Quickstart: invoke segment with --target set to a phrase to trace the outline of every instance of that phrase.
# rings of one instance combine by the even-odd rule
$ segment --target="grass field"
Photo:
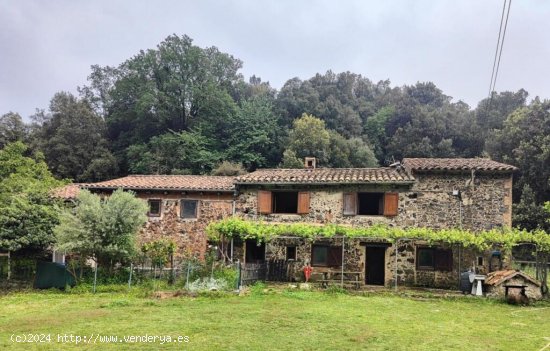
[[[359,350],[539,350],[550,344],[550,304],[542,303],[528,307],[511,306],[492,300],[473,298],[435,298],[428,296],[405,296],[386,293],[361,296],[321,292],[283,291],[272,292],[253,291],[249,296],[181,297],[158,299],[122,292],[90,294],[86,293],[34,292],[9,294],[0,297],[0,349],[5,350]],[[182,342],[161,343],[160,339],[155,342],[123,342],[105,343],[84,341],[84,337],[95,339],[96,335],[135,336],[182,336]],[[43,334],[41,343],[12,342],[16,337],[28,339],[29,335]],[[73,343],[59,343],[58,334],[73,336]],[[75,344],[77,335],[82,338],[79,344]]]

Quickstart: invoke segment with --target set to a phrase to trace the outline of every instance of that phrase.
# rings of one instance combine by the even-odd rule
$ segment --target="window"
[[[360,193],[344,193],[343,204],[343,215],[373,215],[396,216],[398,213],[398,193],[388,193],[366,192]]]
[[[245,243],[246,247],[245,258],[245,263],[261,263],[265,261],[265,242],[259,243],[254,239],[247,239]]]
[[[482,256],[478,256],[477,259],[477,265],[479,266],[483,266],[484,262],[482,261],[484,261]]]
[[[296,247],[294,246],[287,246],[286,249],[286,260],[296,260]]]
[[[260,214],[282,213],[287,214],[308,214],[310,206],[310,192],[286,191],[258,191],[257,198],[257,209]]]
[[[273,213],[297,213],[298,207],[298,192],[272,192],[272,198],[273,204],[272,202]]]
[[[149,207],[148,216],[153,216],[155,217],[160,216],[161,212],[161,200],[159,199],[149,199],[148,202]]]
[[[452,257],[452,250],[448,249],[437,248],[417,247],[417,270],[422,270],[452,271],[453,262]]]
[[[342,262],[342,247],[340,246],[314,245],[312,247],[312,257],[311,262],[312,266],[321,266],[336,267],[341,266]]]
[[[181,218],[197,218],[197,216],[198,200],[181,200],[181,205],[180,214]]]
[[[357,193],[358,197],[357,214],[362,215],[383,215],[383,207],[384,193]]]
[[[417,251],[417,265],[419,269],[433,269],[435,268],[435,264],[434,249],[430,248],[418,248]]]

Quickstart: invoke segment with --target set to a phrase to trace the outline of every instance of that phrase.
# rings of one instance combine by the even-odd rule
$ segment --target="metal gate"
[[[270,260],[263,263],[247,263],[243,265],[240,270],[241,284],[242,286],[250,285],[257,281],[277,281],[281,282],[290,281],[289,266],[288,261],[284,260]]]

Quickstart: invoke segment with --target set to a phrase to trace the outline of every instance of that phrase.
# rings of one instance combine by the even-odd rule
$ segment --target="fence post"
[[[241,278],[242,277],[241,270],[241,265],[240,260],[237,260],[237,291],[240,291],[241,283]]]
[[[7,256],[7,280],[10,280],[11,278],[11,256],[10,251],[8,251]]]
[[[394,252],[395,256],[395,263],[394,271],[395,287],[395,291],[399,290],[398,289],[398,277],[397,273],[398,259],[397,254],[398,256],[398,251],[399,239],[396,239],[395,244]]]
[[[189,289],[189,283],[190,267],[190,263],[188,260],[187,266],[186,283],[186,289]]]
[[[133,270],[133,263],[131,263],[130,270],[128,285],[129,290],[131,287],[132,276]]]
[[[95,265],[94,279],[93,286],[93,292],[95,295],[96,290],[97,278],[98,262],[97,258],[96,256]]]

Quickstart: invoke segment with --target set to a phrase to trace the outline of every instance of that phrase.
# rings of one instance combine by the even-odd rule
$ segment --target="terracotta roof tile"
[[[52,191],[52,195],[55,197],[64,199],[68,200],[73,199],[75,199],[78,194],[80,190],[80,185],[82,184],[74,183],[73,184],[69,184],[59,188],[57,188]]]
[[[525,273],[521,271],[515,270],[502,270],[498,271],[495,271],[487,274],[487,277],[485,281],[485,284],[494,286],[499,285],[508,280],[517,276],[520,276],[538,286],[540,286],[540,282],[534,279]]]
[[[92,183],[82,184],[82,188],[95,189],[115,189],[120,188],[132,190],[165,190],[188,191],[224,191],[229,192],[234,190],[234,177],[226,176],[209,176],[187,175],[131,175],[124,177],[96,183]]]
[[[434,170],[443,171],[466,170],[495,171],[501,171],[512,172],[518,169],[510,165],[497,162],[489,159],[481,158],[404,158],[403,163],[404,167],[412,171],[430,171]]]
[[[318,168],[314,169],[261,169],[251,173],[236,178],[236,184],[257,184],[282,183],[309,184],[313,183],[318,184],[365,183],[410,183],[414,181],[413,177],[403,170],[399,170],[395,168]]]

